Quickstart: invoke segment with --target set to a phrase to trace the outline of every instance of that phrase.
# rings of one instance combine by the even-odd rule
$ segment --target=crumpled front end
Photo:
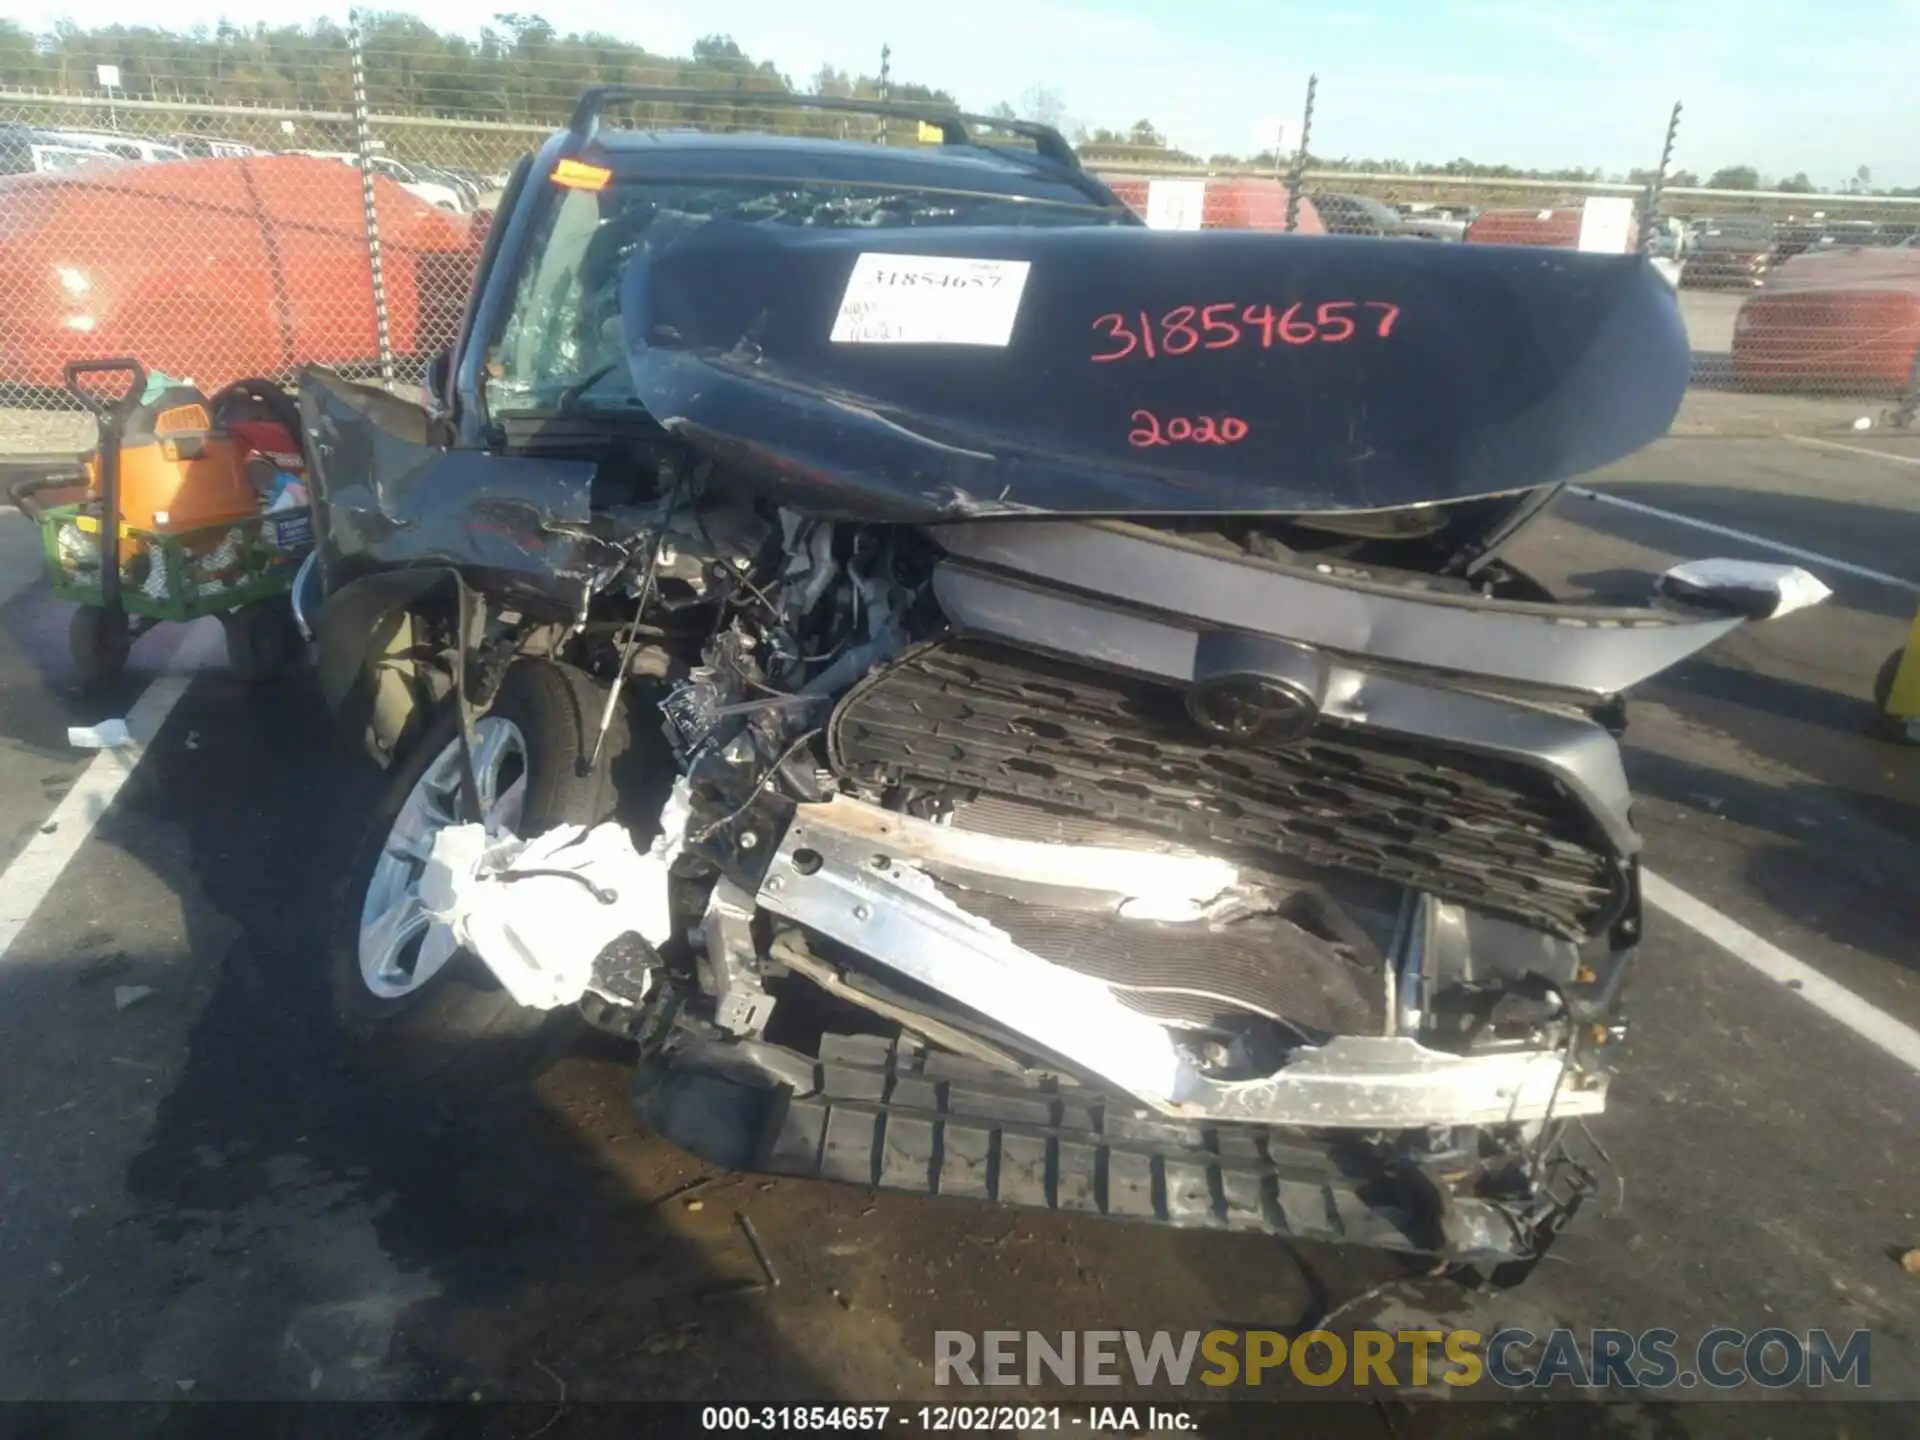
[[[1620,692],[1741,624],[1819,598],[1800,572],[1753,564],[1680,566],[1645,609],[1562,606],[1378,570],[1352,574],[1130,523],[1037,522],[881,533],[786,517],[775,571],[688,554],[689,575],[740,580],[751,603],[648,699],[681,778],[667,812],[628,821],[661,832],[644,882],[513,885],[515,861],[467,868],[489,910],[436,914],[459,934],[561,935],[580,906],[600,953],[564,993],[542,991],[640,1045],[639,1108],[655,1129],[718,1164],[1012,1204],[1350,1242],[1491,1265],[1536,1257],[1597,1179],[1581,1121],[1601,1111],[1624,1026],[1619,1002],[1641,932],[1637,849],[1618,740]],[[565,846],[535,851],[540,874],[567,867]],[[526,955],[490,956],[482,960],[525,973]]]
[[[869,1083],[886,1076],[883,1093],[833,1095],[831,1085],[859,1054],[823,1067],[820,1096],[791,1100],[769,1140],[768,1158],[831,1173],[848,1145],[879,1157],[861,1182],[950,1193],[988,1192],[1006,1202],[1370,1244],[1484,1261],[1525,1257],[1583,1190],[1549,1123],[1597,1113],[1604,1104],[1608,1066],[1600,1046],[1579,1047],[1567,1020],[1495,1044],[1443,1048],[1399,996],[1416,996],[1447,907],[1425,899],[1402,914],[1384,955],[1322,889],[1259,879],[1200,855],[1016,839],[919,820],[843,798],[799,808],[755,898],[760,908],[824,944],[790,939],[775,954],[790,964],[842,948],[881,960],[896,985],[933,996],[1033,1058],[985,1055],[942,1085],[943,1064],[917,1074],[893,1051],[867,1046]],[[1049,1070],[1082,1083],[1022,1090],[1018,1079]],[[1025,1179],[1008,1174],[1026,1156]]]
[[[757,796],[712,803],[699,846],[722,872],[700,931],[699,994],[643,1035],[642,1109],[665,1134],[728,1164],[1009,1203],[1359,1243],[1488,1264],[1534,1257],[1596,1181],[1579,1121],[1601,1111],[1623,1026],[1619,1001],[1640,932],[1637,858],[1610,697],[1780,599],[1743,570],[1740,598],[1708,571],[1648,610],[1598,612],[1332,579],[1323,571],[1234,557],[1137,525],[948,526],[928,584],[946,621],[935,637],[885,646],[832,701],[787,722],[817,726],[825,764],[816,798],[778,807]],[[833,999],[841,1020],[782,1034],[797,992]]]

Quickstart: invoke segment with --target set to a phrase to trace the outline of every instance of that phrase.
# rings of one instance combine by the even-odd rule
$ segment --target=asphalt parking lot
[[[1628,738],[1649,870],[1661,879],[1635,984],[1630,1058],[1596,1134],[1617,1172],[1524,1287],[1485,1294],[1358,1252],[1039,1216],[806,1183],[716,1178],[630,1119],[618,1049],[591,1042],[526,1082],[383,1086],[342,1063],[323,992],[320,951],[341,910],[334,876],[380,778],[344,755],[305,683],[250,694],[225,669],[215,629],[147,636],[119,693],[79,700],[65,690],[65,614],[39,580],[37,545],[20,515],[0,511],[0,1127],[0,1397],[111,1399],[484,1398],[933,1399],[933,1330],[1303,1328],[1342,1306],[1334,1327],[1667,1327],[1693,1338],[1715,1326],[1872,1331],[1871,1398],[1920,1400],[1920,1282],[1896,1258],[1920,1242],[1920,1057],[1902,1048],[1920,1026],[1920,752],[1868,739],[1871,679],[1920,606],[1920,442],[1843,438],[1668,440],[1590,483],[1656,513],[1568,495],[1516,558],[1562,589],[1631,594],[1674,559],[1711,555],[1781,558],[1757,541],[1797,547],[1836,593],[1824,606],[1737,634],[1641,692]],[[96,756],[67,745],[66,727],[125,715],[144,747]],[[1721,1406],[1670,1410],[1639,1433],[1744,1433]],[[735,1214],[748,1213],[780,1275],[778,1288],[742,1288],[762,1277]],[[1392,1435],[1391,1417],[1359,1405],[1354,1433]],[[1815,978],[1762,973],[1780,951]],[[1836,1020],[1825,980],[1863,1007]]]

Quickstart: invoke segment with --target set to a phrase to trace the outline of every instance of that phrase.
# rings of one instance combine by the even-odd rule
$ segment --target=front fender
[[[324,701],[344,739],[385,768],[401,753],[421,717],[452,693],[457,679],[452,668],[422,653],[421,617],[443,614],[452,623],[475,603],[457,570],[450,567],[421,567],[374,574],[348,583],[328,596],[314,621],[317,671]]]

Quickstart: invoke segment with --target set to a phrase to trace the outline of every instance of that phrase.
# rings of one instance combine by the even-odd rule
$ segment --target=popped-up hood
[[[635,393],[656,419],[694,446],[814,510],[901,521],[1012,513],[1136,515],[1288,513],[1384,509],[1526,490],[1621,459],[1666,432],[1686,388],[1690,352],[1672,290],[1643,259],[1543,249],[1222,232],[1171,233],[1124,227],[835,231],[723,222],[655,224],[625,273],[620,304]]]

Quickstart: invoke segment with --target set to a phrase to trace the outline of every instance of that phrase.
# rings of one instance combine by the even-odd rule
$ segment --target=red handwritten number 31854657
[[[1298,301],[1277,314],[1269,303],[1242,307],[1236,302],[1178,306],[1160,316],[1157,323],[1144,311],[1131,315],[1114,312],[1095,317],[1091,327],[1113,347],[1090,355],[1093,363],[1109,363],[1135,356],[1148,360],[1235,348],[1251,338],[1263,349],[1344,343],[1359,336],[1384,341],[1390,339],[1400,312],[1398,305],[1382,301],[1331,300],[1314,304]]]

